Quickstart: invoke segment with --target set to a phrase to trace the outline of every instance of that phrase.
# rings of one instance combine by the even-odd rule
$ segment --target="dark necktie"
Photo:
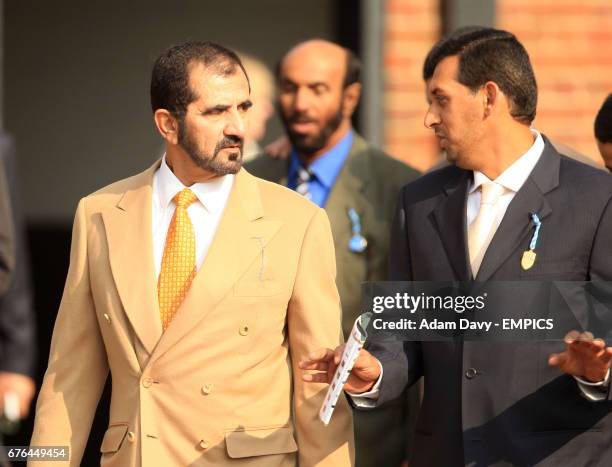
[[[312,196],[309,190],[309,183],[314,176],[313,172],[309,168],[299,167],[296,182],[296,186],[295,191],[302,195],[310,200]]]

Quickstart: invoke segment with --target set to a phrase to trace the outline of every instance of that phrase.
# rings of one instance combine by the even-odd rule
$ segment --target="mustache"
[[[286,119],[287,123],[316,123],[318,122],[314,119],[303,114],[296,113]]]
[[[232,135],[228,136],[226,136],[221,140],[219,141],[217,145],[217,149],[219,150],[231,147],[240,146],[238,147],[242,148],[244,141],[244,139],[238,136]]]

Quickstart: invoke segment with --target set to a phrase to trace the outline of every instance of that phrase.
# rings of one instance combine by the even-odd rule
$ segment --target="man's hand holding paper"
[[[335,350],[324,348],[319,349],[313,352],[308,356],[308,360],[302,360],[299,364],[300,368],[304,370],[313,370],[317,372],[313,373],[304,373],[301,378],[307,382],[325,383],[329,384],[332,380],[335,372],[340,362],[345,347],[344,344],[337,347]],[[344,386],[344,390],[353,394],[358,394],[370,391],[379,378],[381,373],[381,367],[377,359],[367,351],[362,349],[354,365],[346,384]]]

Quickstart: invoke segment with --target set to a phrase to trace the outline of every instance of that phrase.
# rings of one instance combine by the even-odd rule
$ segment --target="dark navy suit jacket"
[[[370,343],[369,349],[382,363],[384,371],[378,405],[397,396],[404,388],[424,376],[424,398],[417,426],[411,467],[436,466],[542,465],[551,466],[612,465],[612,401],[590,402],[582,396],[575,379],[547,365],[548,354],[563,350],[563,342],[467,342],[459,338],[451,342]],[[545,150],[530,176],[512,201],[487,251],[477,276],[476,281],[612,281],[612,178],[607,174],[558,154],[546,139]],[[416,281],[471,281],[466,238],[466,199],[472,173],[451,166],[431,173],[404,187],[400,195],[391,244],[391,276],[393,280]],[[526,272],[520,266],[521,255],[528,249],[534,227],[529,221],[529,212],[539,213],[543,223],[539,235],[536,264]]]

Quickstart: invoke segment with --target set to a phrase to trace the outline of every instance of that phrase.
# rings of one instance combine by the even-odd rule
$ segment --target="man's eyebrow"
[[[312,81],[314,82],[310,82],[306,83],[306,87],[313,88],[317,87],[322,86],[329,88],[329,84],[325,82],[319,81]],[[280,81],[281,81],[282,84],[290,84],[298,87],[298,83],[287,77],[281,77]]]
[[[207,113],[215,111],[224,111],[231,107],[229,105],[225,105],[219,104],[217,105],[205,108],[202,111],[202,113]]]
[[[434,88],[430,90],[426,89],[426,100],[430,105],[432,101],[432,97],[436,97],[443,96],[446,94],[440,87],[436,86]]]

